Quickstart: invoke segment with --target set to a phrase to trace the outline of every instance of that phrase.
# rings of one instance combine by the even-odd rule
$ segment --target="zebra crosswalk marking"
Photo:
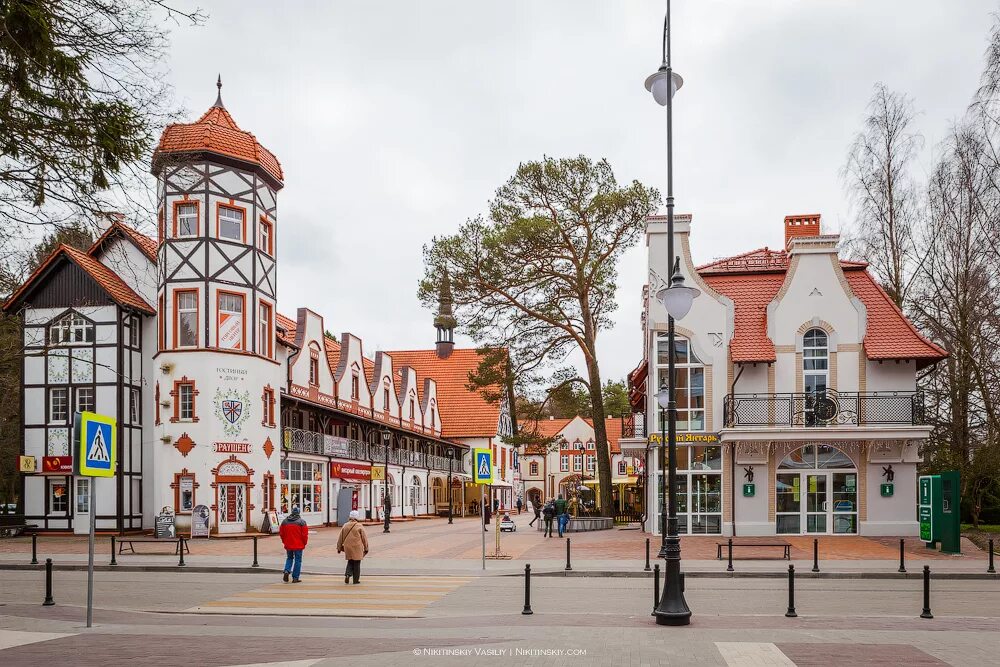
[[[274,583],[206,602],[187,610],[190,613],[216,614],[303,615],[381,617],[417,616],[426,607],[473,580],[469,577],[376,576],[364,578],[360,585],[344,584],[341,576],[309,576],[298,584]]]

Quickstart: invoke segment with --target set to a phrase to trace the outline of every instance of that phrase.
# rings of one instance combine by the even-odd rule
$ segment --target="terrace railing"
[[[827,390],[813,393],[761,393],[731,394],[726,396],[724,404],[724,422],[726,427],[817,427],[834,426],[923,425],[925,421],[923,392],[917,391],[898,391],[862,393]]]

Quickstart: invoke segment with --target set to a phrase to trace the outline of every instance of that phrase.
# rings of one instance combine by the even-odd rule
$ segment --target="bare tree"
[[[899,308],[904,307],[920,258],[914,235],[920,216],[919,195],[911,174],[913,163],[923,144],[922,136],[912,128],[915,114],[912,101],[904,95],[893,92],[881,83],[877,83],[869,105],[863,129],[855,137],[842,173],[856,210],[854,226],[849,235],[848,247],[851,254],[867,261],[876,277]]]

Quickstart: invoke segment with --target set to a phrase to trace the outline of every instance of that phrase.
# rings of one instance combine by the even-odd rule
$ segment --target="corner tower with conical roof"
[[[178,507],[177,528],[186,530],[187,514],[209,513],[213,532],[245,532],[260,527],[266,510],[273,508],[280,447],[276,399],[283,379],[275,345],[277,193],[283,186],[283,172],[276,157],[236,123],[222,102],[220,77],[216,102],[194,123],[167,126],[153,155],[152,172],[157,178],[158,214],[157,272],[158,350],[154,358],[156,409],[155,440],[146,446],[153,465],[155,482],[149,499],[155,508]]]

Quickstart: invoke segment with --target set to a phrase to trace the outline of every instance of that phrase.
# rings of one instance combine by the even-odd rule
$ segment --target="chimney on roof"
[[[436,350],[437,356],[442,359],[449,358],[454,348],[454,328],[458,324],[453,312],[453,297],[450,284],[450,278],[446,268],[444,269],[439,291],[439,307],[438,312],[434,319],[434,325],[437,331]]]
[[[799,237],[814,237],[820,235],[820,214],[807,214],[803,215],[792,215],[786,216],[784,220],[785,238],[785,248],[787,249],[792,239]]]

